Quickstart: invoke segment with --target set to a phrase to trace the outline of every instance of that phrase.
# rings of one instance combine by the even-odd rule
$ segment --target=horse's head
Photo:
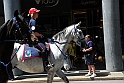
[[[81,42],[85,40],[82,30],[81,31],[80,26],[81,22],[79,22],[79,23],[74,25],[74,29],[72,31],[73,36],[72,39],[74,42],[77,42],[75,43],[79,46],[81,46]]]
[[[60,44],[61,43],[70,43],[72,41],[77,42],[75,43],[79,46],[81,46],[82,41],[86,40],[85,39],[82,31],[80,28],[80,26],[81,22],[77,23],[79,24],[70,25],[72,26],[67,27],[53,36],[52,39]]]
[[[38,41],[37,37],[35,36],[33,32],[29,27],[25,20],[24,19],[21,15],[20,16],[17,9],[14,13],[14,18],[12,19],[13,23],[12,26],[14,27],[10,29],[14,31],[14,35],[15,39],[17,39],[20,40],[18,39],[23,40],[27,40]]]

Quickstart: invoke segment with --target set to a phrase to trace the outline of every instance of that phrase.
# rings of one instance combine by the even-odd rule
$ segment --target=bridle
[[[76,35],[78,40],[80,42],[86,38],[80,38],[78,34],[76,33],[78,32],[76,27],[75,26],[74,24],[74,28],[72,30],[74,29],[74,32],[75,36],[72,36],[72,41],[75,37]],[[49,42],[55,42],[60,44],[71,43],[69,42],[61,42],[55,41],[55,40],[51,38],[52,39],[48,39]]]
[[[74,33],[78,40],[80,42],[86,38],[80,38],[80,37],[77,32],[78,32],[77,28],[75,26],[74,24]],[[74,36],[71,38],[74,39]]]
[[[13,18],[13,23],[14,23],[16,28],[15,29],[14,35],[15,37],[16,42],[18,40],[17,37],[17,31],[19,31],[19,32],[22,36],[23,37],[22,41],[25,42],[29,41],[28,40],[27,37],[30,33],[31,35],[33,31],[30,29],[29,29],[28,33],[22,33],[21,28],[20,29],[19,24],[17,20],[16,21],[16,17]]]
[[[56,41],[55,42],[52,38],[52,42],[54,42],[54,43],[60,51],[65,58],[66,60],[68,56],[62,51],[56,43],[62,44],[69,43],[67,42],[60,43]],[[86,38],[80,38],[78,34],[77,33],[77,29],[74,24],[74,33],[75,33],[77,37],[79,42],[80,42]],[[72,38],[73,41],[74,37],[74,35]],[[81,48],[81,45],[80,46]]]

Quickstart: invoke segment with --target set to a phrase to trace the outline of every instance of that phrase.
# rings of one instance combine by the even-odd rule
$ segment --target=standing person
[[[72,67],[70,68],[75,69],[76,67],[75,68],[75,63],[74,59],[76,56],[75,48],[75,44],[72,40],[69,45],[67,50],[67,54],[71,55],[70,56],[70,59]]]
[[[91,36],[90,35],[86,35],[85,38],[87,42],[87,46],[86,49],[83,49],[82,52],[84,52],[85,65],[86,63],[88,66],[88,70],[89,70],[88,74],[84,75],[86,76],[95,77],[97,76],[96,73],[94,62],[94,58],[95,60],[94,56],[93,45],[92,39],[91,41]],[[92,73],[93,71],[93,75]]]
[[[38,25],[36,23],[36,19],[37,19],[39,14],[37,14],[41,11],[36,9],[36,8],[32,8],[29,10],[29,14],[27,14],[31,16],[29,23],[29,26],[33,31],[36,36],[37,36],[40,41],[42,40],[43,36],[44,35],[40,34]],[[39,50],[41,51],[39,52],[41,56],[42,55],[44,65],[46,70],[48,70],[52,67],[49,63],[48,60],[48,54],[47,56],[46,52],[42,52],[43,48],[42,50],[41,48],[38,44],[34,46]],[[44,47],[46,46],[41,46]],[[45,47],[44,49],[46,50]],[[44,45],[43,43],[42,45]]]

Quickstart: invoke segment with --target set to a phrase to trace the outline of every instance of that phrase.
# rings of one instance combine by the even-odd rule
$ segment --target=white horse
[[[50,42],[50,55],[48,57],[49,62],[53,64],[55,64],[55,66],[48,71],[47,72],[48,74],[47,79],[47,83],[52,83],[53,79],[55,75],[55,74],[61,78],[65,83],[69,83],[69,81],[65,74],[61,71],[61,67],[62,69],[64,62],[65,57],[66,59],[65,53],[68,47],[68,44],[73,40],[77,45],[81,46],[81,40],[85,39],[84,38],[84,36],[81,30],[80,28],[79,30],[80,22],[77,24],[75,24],[65,28],[65,29],[59,32],[52,37],[53,41]],[[14,57],[12,61],[12,65],[15,66],[20,69],[27,72],[34,73],[39,73],[44,72],[44,69],[43,62],[42,58],[32,58],[28,60],[21,61],[21,59],[22,57],[17,55],[17,56]],[[19,48],[20,44],[17,44],[16,42],[15,48],[14,46],[15,50]],[[20,49],[18,51],[23,49],[23,45],[21,45]],[[21,53],[20,55],[22,55]]]

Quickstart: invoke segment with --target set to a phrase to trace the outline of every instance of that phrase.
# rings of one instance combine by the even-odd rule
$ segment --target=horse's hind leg
[[[55,75],[55,72],[53,71],[48,71],[47,74],[48,72],[47,79],[47,83],[52,83],[53,79]]]
[[[69,83],[69,81],[65,74],[60,70],[62,69],[59,69],[56,73],[56,75],[60,77],[65,83]]]

